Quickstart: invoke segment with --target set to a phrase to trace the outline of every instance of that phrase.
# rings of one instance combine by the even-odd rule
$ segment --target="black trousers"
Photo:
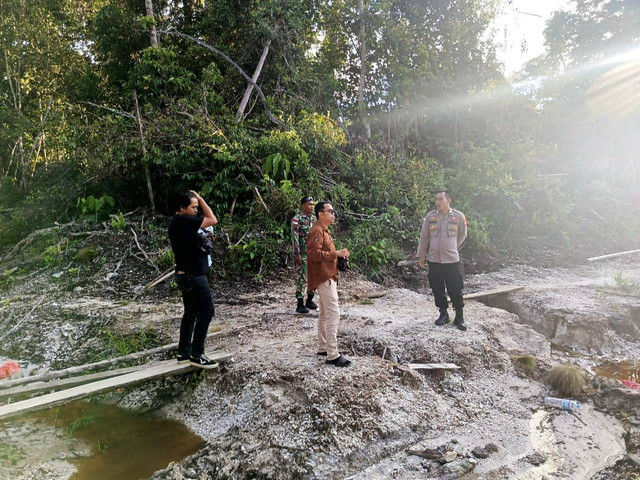
[[[184,313],[181,324],[178,351],[178,355],[190,355],[196,358],[201,356],[204,352],[204,346],[209,325],[214,313],[213,299],[209,285],[207,275],[196,276],[189,274],[176,274],[176,281],[182,292],[184,307]]]
[[[440,263],[428,262],[428,277],[431,289],[435,298],[435,304],[441,310],[446,310],[448,307],[448,301],[445,292],[445,288],[451,299],[454,309],[462,309],[464,306],[462,291],[464,285],[464,281],[462,269],[460,262],[443,264]]]

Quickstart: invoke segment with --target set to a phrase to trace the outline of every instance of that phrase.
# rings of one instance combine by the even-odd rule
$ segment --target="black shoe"
[[[190,356],[187,354],[181,354],[179,353],[176,358],[177,359],[177,363],[188,363],[190,359]]]
[[[317,304],[313,302],[313,295],[308,295],[307,298],[305,305],[305,307],[309,309],[310,310],[316,310],[318,309],[318,305]]]
[[[450,318],[447,312],[445,311],[443,312],[441,311],[440,315],[436,321],[435,320],[435,325],[438,326],[442,326],[446,325],[450,323]]]
[[[296,311],[298,313],[305,314],[309,313],[309,310],[304,306],[302,298],[298,298],[297,301],[298,301]]]
[[[462,331],[466,331],[468,329],[467,328],[464,322],[463,311],[462,309],[458,309],[460,310],[456,310],[456,314],[454,319],[453,324],[456,328]]]
[[[340,355],[339,357],[333,360],[326,360],[325,363],[333,365],[339,367],[348,367],[351,363],[352,362],[344,357],[344,356]]]
[[[204,369],[212,369],[217,367],[219,365],[215,361],[208,359],[204,354],[199,357],[190,357],[189,363],[193,366]]]
[[[327,356],[327,352],[318,352],[316,353],[318,356],[322,356],[326,357]]]

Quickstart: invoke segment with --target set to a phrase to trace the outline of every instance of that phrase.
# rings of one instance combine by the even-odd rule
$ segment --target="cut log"
[[[177,349],[178,342],[177,342],[143,351],[137,352],[123,356],[68,368],[39,375],[0,382],[0,389],[8,388],[31,383],[69,377],[89,370],[107,367],[125,361],[140,359],[154,354],[166,352]],[[247,327],[241,326],[231,330],[222,330],[208,334],[207,338],[225,335]]]
[[[524,286],[512,286],[508,287],[501,287],[496,289],[478,292],[464,295],[462,299],[469,300],[474,300],[495,295],[508,293],[524,289]]]
[[[419,364],[415,364],[411,363],[406,365],[411,369],[416,370],[451,370],[460,369],[460,367],[454,364],[448,363],[439,363]]]
[[[9,417],[66,403],[71,401],[106,392],[127,386],[131,386],[157,378],[170,376],[188,372],[196,368],[187,363],[179,364],[174,361],[169,361],[146,368],[142,368],[138,371],[123,375],[78,386],[58,392],[51,393],[30,399],[17,402],[0,407],[0,419]],[[215,361],[221,358],[229,358],[229,354],[224,352],[217,354],[208,354],[209,358]]]
[[[390,292],[385,290],[383,291],[378,291],[372,292],[366,295],[366,298],[373,299],[380,298],[385,296]]]
[[[400,260],[397,264],[398,267],[404,267],[409,266],[418,265],[418,261],[416,260],[402,260],[401,262]]]
[[[605,255],[595,257],[591,257],[587,259],[588,262],[592,262],[616,257],[629,255],[633,254],[640,253],[640,249],[636,249],[638,250],[634,250],[621,252]]]

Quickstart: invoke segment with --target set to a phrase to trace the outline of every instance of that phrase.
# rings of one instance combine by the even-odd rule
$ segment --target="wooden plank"
[[[410,369],[419,370],[419,369],[430,370],[447,370],[460,369],[461,367],[451,363],[439,363],[419,364],[415,364],[411,363],[407,365]]]
[[[640,248],[635,250],[621,252],[605,255],[594,257],[587,258],[587,262],[591,262],[622,256],[624,256],[636,253],[640,253]]]
[[[188,372],[196,368],[187,363],[179,364],[174,360],[151,366],[131,373],[78,386],[58,392],[51,393],[6,405],[0,407],[0,419],[51,407],[90,396],[103,393],[127,386],[132,386],[155,378],[171,376]],[[216,361],[230,358],[231,355],[225,352],[214,354],[208,354],[209,358]]]
[[[177,342],[157,347],[147,350],[133,353],[119,357],[104,360],[88,364],[71,367],[56,371],[49,372],[44,374],[4,381],[0,381],[0,389],[3,389],[36,382],[69,377],[83,372],[89,370],[107,367],[124,361],[140,359],[153,354],[161,353],[177,349],[179,343]],[[233,333],[248,326],[241,326],[230,330],[222,330],[208,334],[206,339]]]
[[[29,395],[53,390],[57,390],[88,383],[97,380],[109,378],[141,370],[144,366],[129,367],[111,370],[69,378],[31,383],[24,386],[19,386],[2,390],[0,390],[0,399],[13,396],[24,395]],[[175,359],[160,363],[164,363],[168,362],[175,363]]]
[[[501,287],[496,289],[479,292],[464,295],[462,299],[469,300],[474,300],[494,295],[503,294],[512,292],[524,289],[524,286],[510,286],[508,287]]]

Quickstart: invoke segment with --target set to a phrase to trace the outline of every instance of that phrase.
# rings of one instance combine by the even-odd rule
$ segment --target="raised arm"
[[[212,210],[201,196],[195,191],[191,190],[191,191],[196,197],[199,203],[199,204],[203,211],[204,217],[201,226],[203,229],[207,227],[216,225],[218,222],[217,218]]]

